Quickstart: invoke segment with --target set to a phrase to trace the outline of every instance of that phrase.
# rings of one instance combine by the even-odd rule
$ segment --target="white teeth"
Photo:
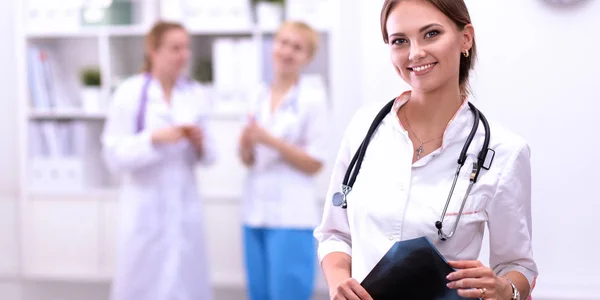
[[[427,69],[433,66],[435,64],[429,64],[427,65],[421,66],[413,68],[413,71],[415,71],[419,72]]]

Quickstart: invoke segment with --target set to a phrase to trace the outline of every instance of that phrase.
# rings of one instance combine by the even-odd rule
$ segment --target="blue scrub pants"
[[[244,226],[244,239],[246,271],[249,300],[311,300],[313,292],[316,260],[316,242],[313,236],[313,231],[308,229],[257,228]]]

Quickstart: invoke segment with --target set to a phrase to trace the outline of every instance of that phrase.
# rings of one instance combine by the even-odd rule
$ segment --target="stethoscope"
[[[149,85],[151,81],[151,77],[150,73],[145,73],[145,79],[144,83],[142,87],[141,93],[138,110],[136,121],[136,133],[137,133],[141,132],[144,126],[146,108],[148,100],[148,93]]]
[[[439,220],[435,222],[435,226],[438,230],[438,235],[441,240],[446,240],[452,237],[455,232],[467,198],[471,190],[473,185],[477,180],[482,167],[488,171],[491,165],[491,160],[486,164],[486,159],[489,150],[493,160],[494,151],[488,148],[490,139],[490,131],[488,122],[485,117],[470,101],[468,105],[474,117],[474,123],[460,154],[458,161],[458,166],[454,178],[453,183],[444,208]],[[467,156],[467,152],[477,131],[480,121],[483,123],[485,131],[485,138],[480,152],[477,157],[477,161],[473,162],[469,185],[465,194],[456,220],[450,233],[446,234],[442,228],[443,221],[455,188],[460,171],[466,160]],[[371,125],[364,139],[355,153],[346,171],[340,191],[335,193],[332,197],[332,202],[334,206],[340,206],[345,210],[348,204],[346,199],[353,186],[359,171],[369,143],[374,133],[379,125],[390,111],[394,103],[395,99],[385,105],[376,116]]]
[[[148,94],[149,86],[152,80],[152,77],[150,73],[145,73],[144,75],[145,77],[141,92],[137,115],[136,120],[136,134],[142,131],[144,127],[146,109],[148,100]],[[190,82],[190,78],[185,78],[187,84]]]

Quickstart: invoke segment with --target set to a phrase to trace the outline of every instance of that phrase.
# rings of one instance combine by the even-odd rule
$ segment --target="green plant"
[[[90,86],[97,87],[101,85],[101,74],[99,68],[95,67],[86,67],[84,68],[83,68],[80,75],[81,75],[81,80],[83,85],[86,86]]]

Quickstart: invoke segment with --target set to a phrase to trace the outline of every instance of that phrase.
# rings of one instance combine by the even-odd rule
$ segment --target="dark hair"
[[[459,30],[463,30],[466,25],[471,24],[471,19],[466,5],[463,0],[422,0],[428,2],[435,6],[440,11],[455,23]],[[476,56],[476,47],[475,40],[473,37],[473,42],[467,58],[462,54],[460,60],[459,81],[460,91],[463,96],[467,96],[469,92],[468,80],[470,71],[473,67]],[[385,0],[381,12],[380,20],[381,22],[381,31],[383,36],[383,40],[386,44],[389,43],[388,32],[386,26],[387,20],[391,11],[401,0]]]
[[[152,66],[149,54],[150,50],[155,50],[161,45],[164,35],[169,31],[176,29],[181,30],[186,30],[181,24],[173,22],[161,21],[157,21],[153,26],[149,32],[145,37],[144,46],[145,48],[144,61],[142,69],[142,72],[151,72]]]

